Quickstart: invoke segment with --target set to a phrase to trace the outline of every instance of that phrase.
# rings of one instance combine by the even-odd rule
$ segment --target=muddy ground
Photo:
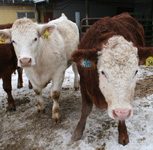
[[[7,111],[6,95],[1,86],[0,89],[0,150],[106,150],[149,150],[153,149],[153,69],[147,68],[141,65],[141,70],[139,71],[138,78],[134,100],[134,114],[132,118],[127,121],[127,125],[130,141],[130,142],[127,146],[123,146],[118,144],[118,140],[117,121],[113,120],[108,116],[107,111],[100,110],[94,107],[92,112],[88,118],[86,128],[83,136],[81,140],[74,143],[70,143],[71,136],[79,120],[81,112],[81,98],[80,91],[73,91],[73,77],[71,68],[67,71],[62,90],[60,98],[60,105],[62,117],[60,125],[53,126],[51,117],[52,111],[52,101],[50,95],[50,91],[51,83],[44,89],[43,94],[45,105],[46,110],[45,114],[41,114],[37,112],[37,107],[36,96],[33,90],[29,90],[27,84],[28,82],[26,77],[24,74],[24,86],[21,90],[16,88],[16,81],[17,75],[13,75],[13,89],[12,93],[16,103],[17,110],[11,113]]]

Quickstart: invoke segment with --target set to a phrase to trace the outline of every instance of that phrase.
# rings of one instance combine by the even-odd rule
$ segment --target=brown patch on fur
[[[45,113],[45,109],[41,109],[40,109],[41,107],[42,108],[42,103],[39,101],[37,101],[37,105],[40,107],[39,109],[38,110],[39,113]]]
[[[42,103],[38,101],[37,102],[38,106],[40,106],[41,108],[42,104]]]
[[[127,128],[125,122],[126,121],[119,121],[118,127],[118,131],[119,135],[118,140],[119,144],[126,145],[129,143],[129,137],[127,132]]]
[[[34,89],[34,92],[38,95],[40,95],[40,91],[38,89]]]
[[[99,109],[107,110],[108,105],[107,102],[106,103],[104,96],[101,100],[97,101],[95,98],[97,97],[94,97],[94,96],[90,94],[88,90],[86,90],[87,93],[92,101],[95,102],[96,107],[101,108]]]
[[[12,24],[7,24],[3,25],[0,25],[0,29],[10,29],[12,26]]]
[[[54,100],[58,100],[60,95],[60,92],[58,91],[53,91],[52,96],[52,97]]]
[[[97,57],[97,49],[88,49],[88,51],[85,49],[80,49],[78,50],[73,52],[72,55],[72,60],[77,63],[78,61],[79,63],[81,59],[82,60],[85,59],[83,60],[87,59],[93,61],[95,61]]]
[[[127,41],[132,41],[136,47],[140,46],[143,47],[145,46],[144,33],[144,31],[142,25],[137,22],[137,20],[132,17],[127,13],[123,13],[123,14],[113,17],[112,18],[108,17],[103,18],[98,21],[93,25],[90,28],[83,37],[79,45],[79,50],[74,51],[72,54],[72,60],[78,63],[79,66],[79,64],[78,62],[83,59],[87,59],[93,61],[93,59],[96,63],[97,59],[97,52],[101,50],[103,45],[104,45],[107,43],[108,39],[115,35],[120,35],[124,37]]]
[[[48,84],[48,82],[39,86],[42,88],[45,88]]]
[[[60,112],[59,108],[55,108],[52,112],[53,114],[56,113],[60,114]]]
[[[2,78],[3,82],[3,88],[6,93],[7,93],[8,99],[8,106],[10,110],[15,110],[15,103],[11,93],[12,88],[11,83],[11,74],[16,71],[17,65],[17,60],[13,45],[11,44],[0,44],[0,78]],[[0,29],[8,29],[12,27],[12,24],[7,24],[3,25],[0,25]]]

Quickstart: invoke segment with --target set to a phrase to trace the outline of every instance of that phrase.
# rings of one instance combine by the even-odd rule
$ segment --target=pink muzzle
[[[27,67],[31,66],[32,62],[32,59],[27,57],[23,57],[23,58],[19,60],[21,65],[21,67]]]
[[[128,119],[131,115],[131,109],[128,109],[124,108],[126,109],[120,108],[116,108],[118,109],[114,109],[112,113],[113,113],[113,117],[118,120],[123,120]]]

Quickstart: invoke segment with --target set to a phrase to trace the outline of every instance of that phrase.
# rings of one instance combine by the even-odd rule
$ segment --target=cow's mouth
[[[32,64],[32,58],[26,57],[21,58],[19,59],[19,63],[21,67],[30,67]]]
[[[122,109],[124,108],[119,108],[115,109],[112,111],[114,119],[120,120],[124,120],[129,118],[131,115],[131,110],[126,108]]]

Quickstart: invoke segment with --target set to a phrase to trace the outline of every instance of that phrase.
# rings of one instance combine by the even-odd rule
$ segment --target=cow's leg
[[[61,119],[60,113],[59,102],[58,102],[60,95],[60,93],[64,77],[65,71],[60,71],[62,70],[56,72],[58,72],[58,73],[54,75],[54,76],[52,80],[51,95],[51,96],[53,100],[52,116],[53,122],[52,120],[53,124],[54,125],[60,123],[60,117]]]
[[[6,93],[7,93],[8,97],[8,110],[11,111],[15,111],[16,109],[15,103],[11,93],[12,89],[11,82],[11,74],[8,74],[4,77],[2,77],[3,83],[3,88]]]
[[[42,95],[42,89],[37,90],[39,89],[36,90],[35,88],[34,90],[37,95],[37,102],[38,112],[43,113],[45,112],[44,101]]]
[[[73,63],[72,66],[72,67],[74,74],[74,88],[76,92],[79,88],[79,84],[78,71],[76,64],[77,63]]]
[[[118,140],[119,144],[125,145],[129,143],[129,139],[127,131],[127,126],[126,128],[125,120],[121,121],[122,120],[119,120],[118,129],[119,135]]]
[[[85,128],[87,118],[90,113],[91,113],[93,104],[89,96],[86,92],[85,90],[80,92],[82,93],[82,112],[80,120],[78,123],[78,124],[71,138],[73,140],[71,141],[76,141],[80,139],[81,139],[81,138],[83,134],[83,132]]]
[[[32,85],[35,93],[36,93],[37,97],[37,102],[38,112],[44,113],[45,112],[44,101],[42,95],[42,88],[41,88],[34,83],[32,81]]]
[[[18,76],[18,81],[17,88],[22,88],[23,86],[23,82],[22,75],[23,69],[20,67],[17,68]]]

